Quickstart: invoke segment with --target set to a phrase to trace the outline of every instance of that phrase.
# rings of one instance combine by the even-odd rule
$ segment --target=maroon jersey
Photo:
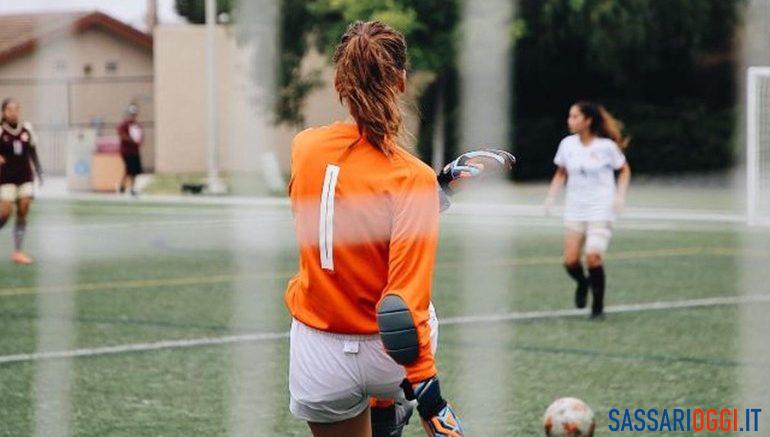
[[[118,126],[117,130],[121,141],[120,152],[124,155],[139,155],[139,148],[142,141],[143,133],[141,126],[135,121],[129,120],[125,120]]]
[[[5,160],[4,164],[0,165],[0,184],[21,184],[33,181],[33,174],[31,161],[35,144],[34,136],[30,126],[26,123],[13,126],[4,121],[0,126],[0,155]]]

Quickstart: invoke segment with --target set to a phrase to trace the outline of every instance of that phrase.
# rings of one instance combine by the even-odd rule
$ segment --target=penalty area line
[[[289,338],[288,332],[267,332],[224,336],[160,341],[58,351],[27,353],[0,356],[0,364],[19,363],[43,360],[62,359],[141,352],[171,349],[280,340]],[[645,303],[613,305],[605,308],[607,314],[616,314],[663,310],[671,310],[770,302],[770,294],[756,294],[758,295],[729,296],[673,301],[662,301]],[[561,310],[551,310],[465,316],[447,317],[440,320],[440,326],[476,324],[516,321],[526,321],[581,316],[586,315],[586,310],[578,309],[563,309]]]

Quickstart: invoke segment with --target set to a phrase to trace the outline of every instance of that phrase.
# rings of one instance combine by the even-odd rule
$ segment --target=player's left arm
[[[393,216],[390,240],[388,267],[388,280],[377,309],[378,322],[383,343],[387,351],[394,360],[405,367],[407,378],[414,383],[436,376],[436,371],[430,338],[429,311],[433,271],[438,240],[439,208],[436,183],[433,175],[427,171],[414,175],[402,186],[393,202]]]
[[[24,123],[24,127],[28,132],[30,136],[30,158],[39,181],[42,185],[43,179],[43,170],[39,158],[37,151],[37,147],[38,141],[37,136],[29,122]]]
[[[621,150],[617,145],[613,145],[611,153],[611,162],[614,169],[618,172],[616,196],[614,200],[614,207],[617,212],[620,212],[625,206],[626,196],[631,177],[631,168],[627,161],[625,156]]]
[[[615,203],[615,208],[619,211],[623,209],[625,205],[627,191],[630,183],[631,175],[631,170],[630,165],[626,162],[619,170],[617,182],[617,189]]]

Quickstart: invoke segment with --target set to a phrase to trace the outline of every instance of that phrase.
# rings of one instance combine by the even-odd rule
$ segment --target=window
[[[113,74],[117,72],[118,68],[118,62],[116,61],[107,61],[105,64],[105,72],[109,74]]]
[[[62,73],[66,72],[67,68],[67,64],[66,60],[62,59],[59,59],[54,62],[53,68],[56,73]]]

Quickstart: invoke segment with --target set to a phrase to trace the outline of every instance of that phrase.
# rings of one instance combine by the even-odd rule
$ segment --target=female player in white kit
[[[629,139],[622,137],[620,124],[604,107],[593,102],[581,101],[572,105],[569,111],[568,127],[571,134],[562,140],[554,159],[557,169],[552,179],[546,201],[546,210],[549,211],[560,188],[566,183],[564,265],[567,272],[576,282],[575,303],[578,308],[585,308],[589,286],[593,294],[591,319],[603,318],[605,275],[603,260],[611,238],[613,224],[619,211],[623,208],[631,171],[622,151]],[[580,259],[584,249],[588,268],[588,277],[584,272]],[[618,172],[617,183],[614,173]]]

